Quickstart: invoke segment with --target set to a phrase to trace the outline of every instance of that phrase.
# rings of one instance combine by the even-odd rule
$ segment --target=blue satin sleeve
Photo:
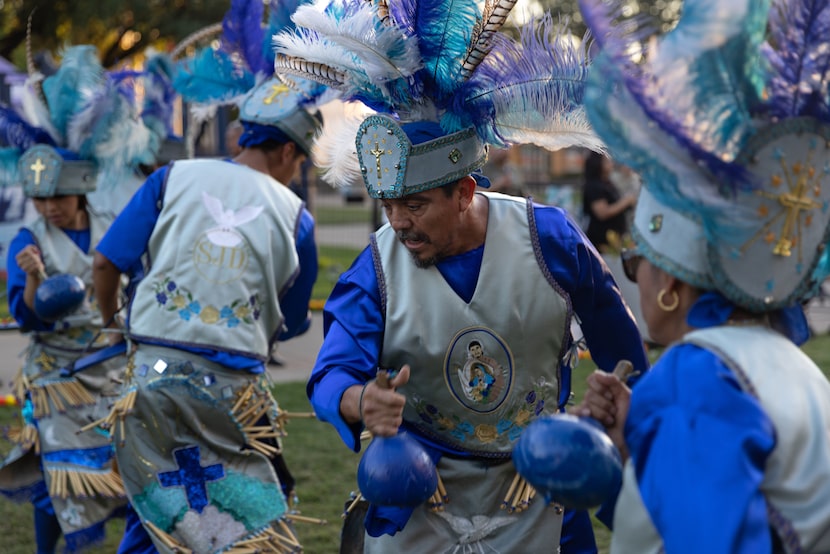
[[[285,319],[286,330],[279,336],[279,340],[284,341],[304,333],[309,329],[311,322],[309,304],[314,284],[317,278],[318,270],[318,264],[317,249],[315,241],[315,226],[313,216],[304,208],[301,213],[295,245],[299,260],[299,273],[295,281],[280,298],[280,306]]]
[[[569,296],[573,309],[578,318],[593,360],[601,369],[612,371],[619,359],[629,359],[637,371],[646,371],[649,365],[636,322],[624,302],[614,279],[607,266],[579,228],[559,207],[535,205],[534,210],[543,258],[555,281]]]
[[[307,392],[318,418],[333,425],[346,445],[358,453],[361,447],[359,436],[363,426],[359,423],[348,425],[340,414],[340,400],[345,390],[355,384],[361,385],[375,376],[382,343],[384,326],[380,296],[370,248],[366,248],[356,259],[351,268],[341,275],[324,307],[324,341],[307,385]]]
[[[27,246],[37,244],[33,234],[28,229],[22,228],[14,237],[10,243],[6,262],[7,274],[7,296],[10,313],[22,330],[46,331],[52,329],[53,324],[40,320],[34,312],[25,304],[24,297],[26,274],[19,266],[16,261],[17,254]]]
[[[664,542],[666,552],[673,554],[697,553],[722,554],[771,552],[771,542],[765,500],[760,490],[766,461],[775,446],[774,428],[757,400],[742,389],[732,371],[712,353],[694,345],[680,345],[669,349],[632,391],[631,405],[625,428],[625,435],[635,469],[641,496],[651,518]]]
[[[170,166],[165,166],[152,173],[132,197],[130,201],[116,218],[95,249],[108,259],[123,273],[130,273],[131,268],[140,267],[142,258],[161,210],[163,187]]]

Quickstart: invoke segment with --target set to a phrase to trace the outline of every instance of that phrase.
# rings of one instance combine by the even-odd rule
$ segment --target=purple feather
[[[776,0],[770,12],[771,41],[764,49],[764,53],[773,69],[773,74],[769,82],[769,93],[768,110],[773,117],[783,118],[801,116],[813,116],[825,122],[830,122],[830,108],[827,97],[827,90],[830,79],[830,50],[827,46],[827,41],[830,36],[830,4],[825,0]]]
[[[14,147],[25,150],[36,144],[48,144],[52,146],[56,146],[55,142],[48,132],[40,128],[32,126],[24,120],[15,112],[9,108],[4,106],[0,106],[0,143],[5,146]]]
[[[264,7],[262,0],[232,0],[231,5],[223,20],[223,47],[228,53],[240,55],[252,73],[263,72],[270,75],[272,69],[263,58],[262,47],[264,34],[262,25],[263,21]]]
[[[660,91],[651,84],[655,77],[645,73],[641,66],[634,64],[630,57],[633,47],[645,48],[645,38],[657,33],[657,29],[642,19],[623,19],[620,3],[607,4],[601,0],[580,0],[580,7],[585,23],[601,46],[601,54],[610,58],[614,67],[625,68],[621,72],[621,81],[633,99],[651,121],[680,144],[696,162],[706,168],[721,181],[738,186],[749,178],[745,169],[722,159],[719,152],[712,152],[702,147],[690,132],[695,130],[684,123],[682,118],[688,114],[676,114],[672,101],[659,97]]]

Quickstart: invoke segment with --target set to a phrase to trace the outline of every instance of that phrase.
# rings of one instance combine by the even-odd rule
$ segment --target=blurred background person
[[[621,237],[628,232],[628,222],[627,213],[634,205],[636,201],[636,193],[622,194],[619,189],[611,180],[612,161],[607,157],[592,151],[586,158],[584,166],[583,212],[587,219],[586,233],[588,238],[600,252],[607,250],[609,245],[608,232],[612,231]]]

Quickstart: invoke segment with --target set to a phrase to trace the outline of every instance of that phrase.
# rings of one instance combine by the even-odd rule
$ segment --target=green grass
[[[316,225],[338,225],[358,223],[363,223],[370,224],[372,220],[371,203],[367,201],[362,204],[358,205],[328,206],[315,206],[315,219]]]
[[[312,301],[325,301],[328,297],[334,285],[342,272],[348,269],[361,250],[356,248],[320,245],[318,248],[318,261],[319,265],[318,276],[312,292]]]
[[[330,523],[322,526],[304,523],[297,523],[297,530],[306,554],[329,554],[337,551],[343,506],[350,492],[356,489],[356,470],[360,456],[350,452],[343,444],[331,426],[313,420],[297,419],[288,422],[288,435],[284,440],[285,454],[288,464],[296,479],[300,502],[299,507],[303,515],[325,519]],[[2,552],[9,554],[30,554],[33,550],[32,513],[30,505],[16,505],[2,498],[0,502],[0,536],[3,542]],[[303,382],[276,385],[274,392],[282,408],[288,411],[310,411]],[[816,362],[826,375],[830,375],[830,336],[822,336],[809,342],[804,349]],[[108,525],[108,537],[102,547],[90,551],[95,554],[110,554],[115,551],[123,528],[122,522],[114,521]],[[591,362],[583,359],[575,371],[573,382],[575,395],[579,399],[584,392],[586,376],[595,368]],[[595,527],[600,553],[607,553],[610,535],[602,524],[596,523]],[[7,425],[16,417],[16,409],[0,408],[0,426]],[[6,452],[9,445],[2,443],[0,451]]]

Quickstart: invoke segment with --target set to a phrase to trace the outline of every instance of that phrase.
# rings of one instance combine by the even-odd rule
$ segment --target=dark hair
[[[304,155],[308,156],[304,150],[294,141],[278,141],[269,139],[255,145],[247,147],[251,149],[259,149],[267,153],[274,151],[284,146],[289,143],[293,143],[295,146],[295,158],[300,155]]]
[[[584,178],[586,182],[601,181],[604,176],[604,169],[605,155],[595,152],[590,152],[586,158],[584,164]]]
[[[460,179],[447,184],[440,187],[444,192],[446,197],[451,197],[457,189],[460,183]]]

